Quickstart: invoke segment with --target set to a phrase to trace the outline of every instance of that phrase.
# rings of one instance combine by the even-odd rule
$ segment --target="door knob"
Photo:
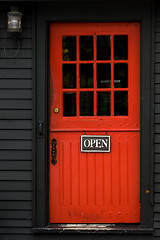
[[[59,112],[59,108],[54,108],[54,113],[58,113]]]

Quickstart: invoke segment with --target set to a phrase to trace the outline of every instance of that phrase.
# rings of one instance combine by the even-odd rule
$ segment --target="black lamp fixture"
[[[22,13],[18,11],[18,7],[14,6],[13,7],[12,5],[11,10],[12,11],[8,12],[8,24],[7,31],[10,32],[21,32],[22,30],[21,23],[22,17]]]

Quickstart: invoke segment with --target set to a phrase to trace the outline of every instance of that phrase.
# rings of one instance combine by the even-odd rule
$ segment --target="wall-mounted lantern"
[[[11,10],[12,11],[8,12],[8,24],[7,31],[10,32],[21,32],[22,29],[21,26],[22,13],[18,11],[18,7],[13,6],[12,5]]]

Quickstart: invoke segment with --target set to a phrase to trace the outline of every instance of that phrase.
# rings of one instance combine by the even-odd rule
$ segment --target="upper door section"
[[[61,23],[59,24],[51,24],[50,29],[50,115],[52,120],[50,120],[50,130],[87,130],[96,131],[105,130],[109,131],[140,130],[140,25],[137,23],[75,23]],[[55,113],[54,109],[58,109],[58,113]]]

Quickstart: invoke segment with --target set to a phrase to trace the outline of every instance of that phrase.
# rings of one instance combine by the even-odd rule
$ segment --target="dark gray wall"
[[[31,233],[32,221],[32,17],[31,9],[23,7],[20,10],[25,14],[23,17],[23,31],[17,36],[21,44],[21,48],[18,53],[17,56],[13,57],[17,50],[17,40],[14,39],[14,35],[9,32],[6,36],[7,16],[7,12],[10,11],[10,5],[2,6],[1,3],[0,12],[0,227],[0,238],[5,235],[5,239],[20,239],[24,240],[29,238],[25,237]],[[7,50],[5,54],[4,48]]]
[[[154,182],[154,192],[155,190],[154,197],[154,220],[155,238],[158,239],[160,238],[160,2],[158,1],[157,0],[156,11],[156,24],[155,43],[155,155]]]
[[[33,73],[32,68],[32,58],[33,54],[32,43],[32,5],[23,5],[20,10],[24,13],[23,20],[23,31],[18,36],[21,43],[21,48],[14,58],[11,57],[16,54],[17,43],[12,34],[7,34],[6,42],[4,46],[6,32],[6,27],[7,21],[6,14],[10,9],[9,4],[0,4],[0,91],[0,239],[10,240],[53,239],[53,235],[32,235],[32,147],[32,120],[33,116],[32,109],[32,77]],[[155,152],[154,185],[154,239],[160,239],[160,4],[157,0],[156,13],[155,55]],[[54,239],[75,239],[89,239],[97,239],[97,235],[69,235],[54,235]],[[108,236],[100,235],[98,239],[119,239],[119,236]],[[136,239],[151,239],[151,236],[137,236]],[[123,236],[123,239],[135,239],[135,236]],[[6,48],[6,55],[4,51],[4,47]]]

